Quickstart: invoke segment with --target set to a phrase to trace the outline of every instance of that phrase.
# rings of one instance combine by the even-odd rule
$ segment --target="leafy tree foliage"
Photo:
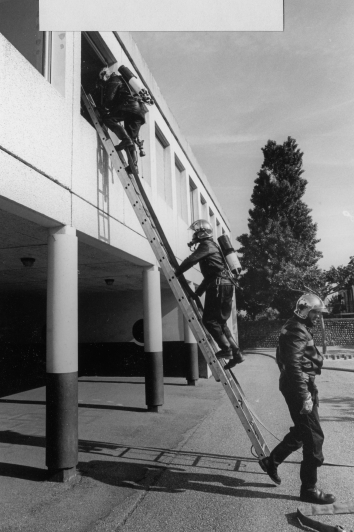
[[[236,238],[241,245],[237,252],[242,255],[241,262],[245,272],[240,279],[238,293],[238,306],[248,312],[253,318],[267,307],[275,308],[283,314],[288,314],[293,307],[294,293],[284,284],[280,285],[276,276],[290,265],[302,271],[315,267],[322,254],[315,249],[318,242],[316,238],[317,226],[312,220],[310,209],[301,199],[304,194],[307,181],[301,177],[303,173],[302,153],[293,138],[289,137],[281,146],[270,139],[263,149],[264,160],[256,180],[251,200],[254,206],[249,212],[248,226],[250,234],[244,234]]]
[[[305,271],[298,268],[292,264],[288,264],[274,277],[274,281],[281,287],[293,290],[299,293],[300,292],[312,291],[321,297],[323,300],[337,293],[342,290],[346,290],[350,287],[354,285],[354,256],[352,256],[347,266],[330,267],[328,270],[322,270],[316,266],[309,267]]]
[[[347,266],[332,267],[326,271],[322,270],[316,266],[312,266],[304,270],[297,267],[292,264],[286,264],[282,270],[274,276],[274,282],[286,289],[290,289],[297,293],[297,297],[302,293],[311,291],[320,296],[322,300],[326,300],[331,304],[335,294],[342,290],[346,290],[354,284],[354,255],[350,260]],[[322,341],[323,353],[326,353],[326,346],[327,342],[323,317],[321,316]]]

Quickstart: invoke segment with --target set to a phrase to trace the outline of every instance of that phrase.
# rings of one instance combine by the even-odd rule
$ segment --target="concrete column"
[[[188,385],[195,386],[196,382],[199,378],[198,355],[198,348],[196,340],[189,326],[188,320],[183,316],[184,334],[185,358],[186,377]]]
[[[146,404],[149,411],[154,412],[158,412],[158,407],[162,405],[164,401],[163,368],[162,341],[162,325],[161,304],[160,271],[156,265],[143,271],[143,302],[144,324],[144,340],[145,362],[145,386]]]
[[[68,226],[63,226],[49,230],[48,247],[47,315],[47,388],[46,411],[46,463],[52,480],[65,481],[75,475],[78,458],[78,306],[78,246],[75,228]]]

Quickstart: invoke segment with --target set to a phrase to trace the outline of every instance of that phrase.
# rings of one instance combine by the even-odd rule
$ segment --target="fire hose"
[[[354,513],[354,505],[338,503],[327,505],[310,505],[310,507],[304,506],[297,507],[297,518],[300,524],[312,530],[320,532],[347,532],[342,526],[338,525],[334,526],[323,523],[311,518],[310,516],[321,515],[332,515]],[[258,418],[253,411],[252,413],[261,425],[278,440],[280,441]],[[275,357],[267,353],[256,352],[253,354],[258,354],[269,357],[275,360]],[[354,467],[354,465],[348,464],[334,464],[327,461],[326,465],[342,465],[348,467]],[[340,368],[333,368],[334,370],[354,372],[354,370],[347,370]],[[323,368],[328,370],[332,368]]]
[[[354,505],[335,503],[334,504],[319,506],[321,505],[312,505],[309,507],[302,506],[297,509],[297,517],[301,525],[320,532],[346,532],[344,528],[339,525],[335,526],[322,523],[317,521],[308,516],[319,515],[333,515],[350,513],[354,513]]]

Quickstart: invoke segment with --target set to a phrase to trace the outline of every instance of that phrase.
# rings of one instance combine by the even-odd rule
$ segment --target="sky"
[[[231,225],[233,239],[248,231],[248,212],[252,205],[250,201],[255,181],[263,160],[262,149],[269,139],[281,144],[290,136],[294,138],[303,154],[303,176],[308,182],[303,200],[312,210],[313,221],[317,223],[317,236],[321,240],[317,247],[324,254],[318,265],[325,269],[347,263],[354,250],[354,0],[284,0],[285,30],[281,32],[131,32],[161,91],[216,195]]]

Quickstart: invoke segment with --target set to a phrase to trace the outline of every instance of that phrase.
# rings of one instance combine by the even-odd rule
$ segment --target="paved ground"
[[[79,476],[68,484],[56,484],[45,480],[45,440],[44,436],[45,390],[41,388],[0,399],[0,416],[2,424],[0,435],[0,532],[53,532],[71,531],[82,532],[179,532],[192,531],[283,532],[303,530],[294,517],[298,504],[300,454],[295,454],[279,468],[283,484],[276,488],[259,467],[250,450],[250,443],[221,386],[212,379],[198,381],[197,387],[188,387],[183,379],[166,379],[164,408],[160,414],[146,413],[143,380],[138,378],[84,378],[80,379],[79,391],[80,437]],[[326,463],[320,471],[320,486],[335,493],[341,502],[354,502],[353,372],[349,371],[334,371],[329,368],[354,370],[354,360],[342,359],[325,361],[327,369],[318,379],[321,401],[320,412],[326,437],[325,448]],[[277,437],[284,435],[290,425],[290,419],[277,386],[278,370],[272,358],[275,350],[263,350],[265,355],[248,353],[246,362],[237,368],[237,375],[252,409],[268,429]],[[354,528],[354,514],[335,516],[322,516],[320,521],[341,525],[348,531]],[[273,447],[278,440],[262,428],[269,447]]]

